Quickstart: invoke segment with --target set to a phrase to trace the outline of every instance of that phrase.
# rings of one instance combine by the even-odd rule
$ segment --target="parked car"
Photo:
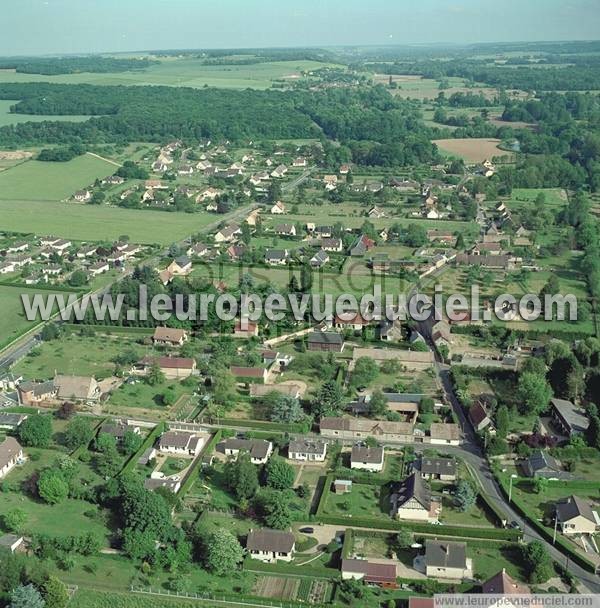
[[[299,531],[300,532],[304,534],[310,534],[314,533],[314,528],[310,527],[302,527],[304,528],[300,528]]]

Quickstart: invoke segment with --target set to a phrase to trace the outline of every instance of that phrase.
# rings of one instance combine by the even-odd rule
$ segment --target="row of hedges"
[[[154,327],[131,327],[121,326],[101,325],[81,323],[66,323],[62,326],[68,330],[79,331],[83,328],[94,331],[94,333],[111,334],[134,334],[151,336],[154,332]]]
[[[123,468],[120,474],[131,473],[136,466],[138,460],[147,449],[153,446],[155,442],[165,429],[165,423],[161,422],[152,430],[138,451],[132,455]]]
[[[185,479],[180,488],[178,496],[183,498],[190,489],[193,484],[197,479],[197,472],[198,468],[205,460],[205,456],[209,455],[213,452],[216,445],[221,440],[222,431],[219,429],[212,437],[190,468],[187,473]]]
[[[515,499],[513,494],[511,503],[513,507],[521,516],[525,518],[532,527],[547,541],[553,544],[553,538],[554,534],[553,530],[548,528],[541,523],[537,521],[537,517],[529,511]],[[586,570],[591,572],[595,572],[595,565],[577,552],[568,543],[559,533],[557,536],[554,545],[571,560]],[[499,486],[504,496],[508,501],[508,496],[509,492],[504,479],[498,475]]]
[[[306,425],[299,423],[291,423],[287,424],[265,421],[225,418],[219,419],[220,424],[235,427],[241,427],[258,430],[269,431],[275,431],[283,433],[298,433],[300,434],[308,432],[310,430]]]
[[[517,542],[521,535],[519,531],[507,529],[465,527],[460,526],[438,525],[408,521],[401,521],[362,517],[347,518],[342,516],[318,515],[314,519],[320,523],[335,525],[350,525],[354,527],[378,529],[393,532],[403,529],[410,529],[413,533],[438,536],[464,538],[487,539],[499,541]]]
[[[600,490],[600,481],[582,480],[572,480],[567,481],[555,480],[548,480],[548,488],[556,488],[560,487],[566,491],[575,490]]]

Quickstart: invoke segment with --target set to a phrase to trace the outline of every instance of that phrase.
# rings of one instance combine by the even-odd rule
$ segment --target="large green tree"
[[[292,487],[295,479],[295,469],[287,462],[283,458],[276,456],[272,456],[266,466],[266,477],[267,485],[275,489],[282,490],[288,489]]]
[[[225,466],[225,476],[228,487],[232,490],[238,499],[249,499],[253,497],[259,487],[257,468],[251,463],[250,458],[247,454],[241,453],[236,460],[227,462]]]
[[[22,443],[27,446],[41,448],[49,447],[52,436],[52,425],[50,415],[34,414],[30,414],[24,422],[19,427],[19,438]]]
[[[205,549],[204,558],[204,566],[211,572],[219,576],[231,575],[238,567],[244,557],[244,550],[235,536],[228,530],[220,528],[208,535],[203,545]]]

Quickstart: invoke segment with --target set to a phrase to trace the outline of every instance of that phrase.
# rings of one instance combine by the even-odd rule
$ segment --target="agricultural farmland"
[[[457,156],[471,163],[481,162],[486,159],[490,159],[495,156],[499,156],[507,154],[498,147],[500,140],[491,138],[470,138],[460,139],[446,139],[434,140],[434,142],[440,148],[441,152],[451,156]]]
[[[60,201],[70,196],[76,191],[90,185],[98,178],[102,178],[113,173],[117,167],[112,163],[91,155],[85,155],[64,163],[44,162],[31,160],[0,172],[0,200],[37,201]]]
[[[208,214],[185,214],[146,210],[129,210],[104,206],[19,200],[0,200],[0,212],[3,229],[14,232],[45,234],[54,234],[60,237],[78,240],[114,240],[126,233],[133,242],[167,244],[181,239],[215,221],[215,217]],[[65,222],[67,216],[69,221]]]

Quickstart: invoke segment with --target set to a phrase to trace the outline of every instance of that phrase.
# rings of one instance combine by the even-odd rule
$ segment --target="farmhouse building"
[[[427,539],[425,543],[425,555],[426,575],[432,578],[436,578],[456,580],[462,580],[472,577],[472,560],[466,556],[466,543],[458,542],[441,541],[436,539]]]

